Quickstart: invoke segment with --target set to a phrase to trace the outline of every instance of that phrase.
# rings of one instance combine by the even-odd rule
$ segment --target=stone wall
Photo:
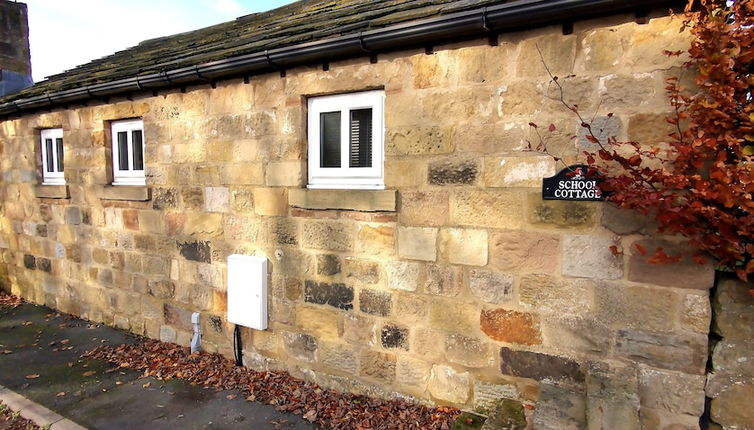
[[[600,203],[541,201],[541,177],[553,175],[557,167],[550,158],[526,151],[530,121],[558,126],[546,139],[550,149],[572,163],[587,141],[571,138],[580,127],[551,96],[537,47],[552,70],[563,77],[567,99],[589,112],[598,109],[606,128],[625,138],[656,142],[666,134],[664,79],[678,71],[679,60],[662,56],[661,49],[684,49],[689,37],[678,33],[680,22],[662,16],[638,25],[630,15],[577,23],[571,35],[555,26],[501,36],[497,47],[480,40],[436,47],[429,56],[423,49],[380,55],[377,64],[361,59],[331,63],[328,72],[314,66],[288,70],[285,77],[274,74],[197,87],[26,116],[1,123],[0,281],[4,288],[35,301],[148,336],[189,345],[191,311],[201,312],[206,349],[230,355],[232,327],[226,323],[226,257],[233,253],[263,255],[270,260],[270,328],[265,331],[244,330],[245,360],[252,367],[286,370],[329,387],[384,396],[407,396],[423,401],[494,411],[500,400],[540,428],[624,428],[696,428],[704,407],[704,382],[713,270],[687,262],[672,266],[653,266],[632,252],[634,242],[673,248],[672,238],[650,237],[651,227],[643,219]],[[306,96],[380,88],[386,91],[386,187],[398,198],[394,211],[306,209],[314,194],[306,191]],[[109,120],[142,116],[145,127],[148,191],[108,188]],[[37,143],[40,128],[62,126],[65,132],[67,189],[39,187]],[[368,209],[374,192],[351,192],[352,200]],[[613,256],[611,244],[624,252]]]
[[[718,282],[713,303],[713,332],[721,338],[714,345],[712,354],[711,367],[706,388],[707,396],[711,398],[710,405],[711,420],[725,429],[754,429],[754,410],[751,406],[751,400],[754,396],[754,297],[750,293],[751,285],[729,277]]]

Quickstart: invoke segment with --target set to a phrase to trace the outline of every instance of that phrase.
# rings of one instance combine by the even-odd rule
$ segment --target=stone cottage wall
[[[582,428],[587,421],[595,428],[696,428],[703,409],[712,269],[687,262],[672,266],[653,266],[631,252],[636,241],[673,248],[672,239],[646,236],[650,229],[642,219],[598,203],[541,201],[541,179],[559,169],[551,159],[525,150],[533,134],[527,123],[556,124],[556,133],[544,136],[551,151],[573,162],[587,143],[578,135],[578,123],[555,101],[537,49],[553,72],[563,77],[567,99],[591,114],[596,109],[607,133],[646,142],[661,139],[667,133],[664,79],[677,72],[678,59],[665,58],[659,51],[683,49],[689,41],[672,19],[663,16],[638,25],[630,15],[577,23],[572,34],[563,35],[560,26],[503,35],[495,47],[482,40],[380,55],[375,65],[367,59],[332,62],[327,71],[309,66],[251,78],[247,85],[240,79],[167,92],[28,115],[0,123],[0,197],[0,280],[3,288],[35,301],[165,341],[190,343],[190,312],[201,312],[206,349],[230,355],[232,327],[226,323],[226,257],[234,252],[266,256],[270,263],[270,328],[265,331],[243,330],[246,364],[259,368],[284,369],[329,387],[386,396],[399,396],[490,411],[500,399],[512,399],[539,428]],[[317,195],[306,191],[306,96],[382,88],[386,91],[386,186],[397,198],[395,211],[309,210],[321,198],[343,199],[343,193]],[[109,121],[135,117],[144,118],[149,195],[109,189]],[[37,168],[39,128],[63,126],[65,134],[67,191],[39,188]],[[369,207],[374,191],[349,192],[351,204]],[[613,255],[609,246],[616,245],[624,254]]]

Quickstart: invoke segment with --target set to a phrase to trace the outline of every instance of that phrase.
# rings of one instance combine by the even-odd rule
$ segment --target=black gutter
[[[250,54],[238,56],[212,62],[72,89],[59,91],[17,100],[0,105],[0,115],[5,116],[31,110],[110,96],[196,84],[222,78],[271,72],[283,68],[363,55],[367,52],[382,52],[394,49],[444,42],[449,40],[482,36],[552,24],[576,21],[605,15],[678,6],[685,2],[677,0],[520,0],[513,2],[453,13],[437,17],[409,22],[378,29]]]

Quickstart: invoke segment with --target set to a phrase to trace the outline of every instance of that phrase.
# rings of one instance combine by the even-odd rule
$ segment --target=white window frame
[[[309,98],[308,103],[308,183],[307,187],[313,189],[384,189],[384,108],[385,92],[380,90],[362,92]],[[349,147],[348,143],[349,131],[349,112],[352,110],[372,108],[372,162],[371,167],[348,167]],[[333,168],[320,167],[320,113],[341,111],[341,167]]]
[[[55,128],[53,129],[46,129],[40,130],[40,140],[42,167],[42,185],[65,185],[64,171],[60,169],[58,156],[57,139],[63,139],[63,128]],[[52,149],[50,154],[48,154],[46,144],[47,139],[52,139]],[[48,171],[48,161],[51,156],[53,167],[52,171]],[[65,155],[65,150],[63,147],[63,158]],[[63,167],[65,167],[65,161]]]
[[[113,177],[113,181],[112,185],[133,185],[142,186],[146,185],[145,170],[143,169],[139,170],[133,169],[133,157],[134,156],[132,131],[141,130],[142,140],[142,147],[143,167],[146,167],[145,139],[143,123],[142,119],[131,119],[127,120],[112,121],[111,126],[111,138]],[[120,149],[117,136],[118,132],[126,132],[127,136],[127,148],[129,164],[129,168],[124,170],[120,170],[119,161]]]

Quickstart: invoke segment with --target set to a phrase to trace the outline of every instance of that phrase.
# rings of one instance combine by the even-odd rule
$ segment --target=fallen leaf
[[[61,397],[66,395],[66,393],[64,392],[60,392],[56,394],[56,397]]]
[[[143,388],[147,388],[151,386],[151,382],[148,382],[142,385]]]
[[[36,379],[40,377],[40,375],[38,374],[31,374],[26,376],[26,379]]]
[[[96,374],[96,371],[88,371],[81,374],[85,377],[87,377],[92,376]]]
[[[235,394],[231,394],[226,396],[226,399],[231,400],[235,399],[238,396]]]

